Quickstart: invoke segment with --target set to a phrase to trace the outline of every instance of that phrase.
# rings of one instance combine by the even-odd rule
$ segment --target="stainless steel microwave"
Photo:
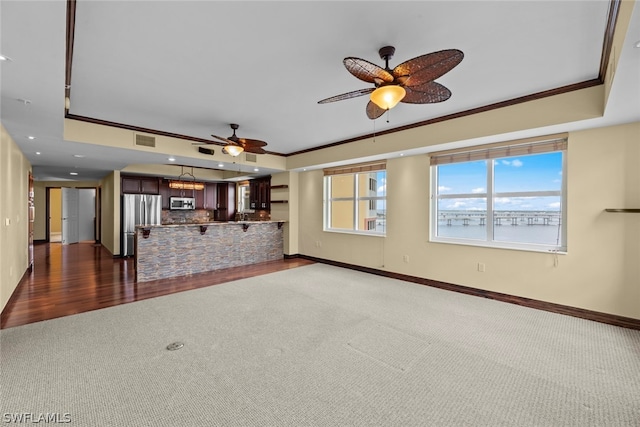
[[[195,210],[195,198],[183,197],[170,197],[170,210]]]

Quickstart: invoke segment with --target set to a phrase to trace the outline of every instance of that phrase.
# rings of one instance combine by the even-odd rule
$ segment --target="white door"
[[[62,244],[68,244],[77,243],[79,240],[79,190],[75,188],[66,188],[62,187]]]

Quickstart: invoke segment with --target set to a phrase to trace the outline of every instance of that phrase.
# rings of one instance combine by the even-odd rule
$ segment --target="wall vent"
[[[245,161],[250,162],[257,162],[257,155],[255,154],[249,153],[245,153]]]
[[[153,136],[143,135],[139,134],[135,134],[135,145],[140,146],[151,147],[155,148],[156,144],[156,138]]]
[[[214,151],[215,150],[204,147],[198,147],[198,151],[201,153],[210,155],[214,155]]]

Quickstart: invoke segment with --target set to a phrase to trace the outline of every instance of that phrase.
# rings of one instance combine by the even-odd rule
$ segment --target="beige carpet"
[[[35,417],[54,414],[76,426],[608,426],[640,426],[640,332],[319,264],[315,264],[258,277],[0,331],[0,413],[3,422],[19,413]],[[181,350],[167,351],[166,345],[178,341],[185,343]]]

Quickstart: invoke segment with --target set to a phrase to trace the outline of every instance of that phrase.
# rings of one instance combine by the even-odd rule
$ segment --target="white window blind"
[[[348,174],[368,172],[382,170],[386,170],[386,161],[375,161],[377,162],[372,162],[350,165],[331,168],[327,168],[323,170],[325,176],[343,174]]]
[[[437,152],[431,153],[430,160],[430,165],[438,165],[482,160],[544,153],[563,150],[567,150],[567,139],[565,135],[559,137],[555,135],[547,139],[548,137],[543,139],[514,141],[502,143]]]

